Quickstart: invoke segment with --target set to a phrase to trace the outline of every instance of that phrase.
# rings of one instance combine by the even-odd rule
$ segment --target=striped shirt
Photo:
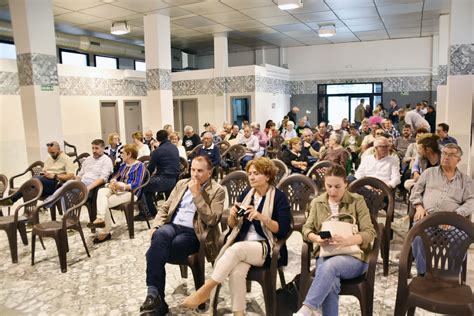
[[[114,180],[126,183],[131,185],[131,189],[133,190],[142,184],[144,179],[145,171],[145,167],[143,163],[137,160],[133,164],[129,165],[125,163],[122,163],[117,174],[114,176]],[[141,190],[135,193],[137,197],[140,196]]]

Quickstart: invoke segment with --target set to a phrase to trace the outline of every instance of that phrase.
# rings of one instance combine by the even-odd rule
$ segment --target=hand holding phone
[[[331,232],[329,231],[320,231],[319,234],[320,238],[323,239],[331,239],[332,237]]]
[[[239,206],[235,206],[237,207],[237,217],[244,217],[244,216],[246,217],[247,216],[246,213],[247,210],[244,208]]]

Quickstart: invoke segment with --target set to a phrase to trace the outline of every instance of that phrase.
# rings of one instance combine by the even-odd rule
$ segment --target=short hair
[[[368,118],[364,118],[361,123],[367,123],[368,125],[369,121]]]
[[[360,103],[363,104],[364,104],[365,100],[366,99],[360,99]]]
[[[386,137],[382,136],[379,136],[375,138],[374,143],[374,147],[380,146],[379,145],[381,142],[389,144],[388,143],[388,139]]]
[[[251,125],[252,128],[260,129],[260,124],[256,122],[252,122]]]
[[[287,125],[291,125],[293,128],[295,125],[293,121],[289,121],[288,120]]]
[[[334,133],[330,135],[330,140],[331,138],[335,140],[337,144],[341,144],[342,142],[342,135],[337,133]]]
[[[449,133],[449,125],[445,123],[441,123],[437,125],[442,128],[443,131],[447,133],[448,131]]]
[[[396,99],[391,99],[390,101],[394,102],[396,105],[398,103]]]
[[[277,168],[276,167],[270,159],[266,157],[260,157],[249,161],[246,166],[246,171],[248,174],[250,167],[252,167],[253,166],[257,171],[258,172],[268,177],[269,178],[268,183],[272,185],[273,185],[274,182],[276,177],[277,172]]]
[[[401,108],[397,111],[400,113],[405,113],[406,112],[405,108]]]
[[[166,130],[159,130],[156,135],[156,140],[161,143],[162,142],[166,139],[168,138],[168,134]]]
[[[411,132],[411,125],[407,124],[405,125],[404,125],[403,129],[409,129]]]
[[[194,157],[191,163],[194,161],[203,162],[205,162],[207,166],[207,169],[210,170],[212,169],[212,163],[208,155],[206,154],[204,155],[198,155]]]
[[[184,132],[191,131],[192,132],[193,131],[193,127],[188,125],[184,127]]]
[[[421,145],[424,149],[430,149],[434,152],[438,154],[442,154],[441,153],[438,142],[439,137],[437,135],[433,135],[430,137],[424,137],[418,140],[417,143],[417,144]]]
[[[429,133],[430,131],[424,127],[418,127],[420,128],[416,129],[416,134],[425,133]]]
[[[207,136],[211,138],[212,140],[213,136],[211,132],[205,132],[204,134],[203,132],[202,138],[206,137]]]
[[[166,130],[170,128],[173,128],[172,125],[168,124],[166,124],[163,126],[163,130]]]
[[[142,141],[143,141],[143,136],[141,132],[140,131],[136,131],[138,132],[134,132],[132,135],[132,138]]]
[[[91,143],[91,145],[95,145],[100,147],[103,148],[105,147],[105,142],[101,139],[94,139]]]
[[[454,149],[458,150],[457,151],[458,156],[461,157],[463,154],[462,148],[458,145],[454,143],[449,143],[443,146],[445,147],[442,148]]]
[[[270,128],[271,127],[271,123],[275,124],[274,123],[272,120],[267,120],[266,125],[265,123],[265,128]]]
[[[289,145],[292,149],[294,145],[301,142],[301,139],[298,137],[293,137],[295,138],[291,138],[288,142]]]
[[[380,113],[380,109],[378,108],[377,108],[373,110],[373,114],[377,114]]]
[[[120,135],[118,133],[114,132],[112,134],[111,132],[108,136],[108,141],[109,145],[112,145],[113,144],[113,140],[114,136],[116,136],[120,137]]]
[[[325,177],[333,176],[338,177],[343,179],[346,184],[347,182],[347,178],[346,169],[341,166],[342,165],[336,164],[332,164],[326,171],[324,175],[325,180],[327,178]]]
[[[130,154],[133,159],[137,159],[138,155],[138,150],[136,145],[134,144],[127,144],[123,147],[123,151],[128,153],[129,154]]]

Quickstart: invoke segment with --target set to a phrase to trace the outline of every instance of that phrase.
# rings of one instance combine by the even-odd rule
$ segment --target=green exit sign
[[[41,91],[52,91],[54,90],[54,86],[52,85],[41,85]]]

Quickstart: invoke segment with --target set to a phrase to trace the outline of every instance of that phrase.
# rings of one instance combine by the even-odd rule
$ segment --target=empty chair
[[[7,190],[8,183],[8,179],[5,175],[1,174],[0,175],[0,199],[2,199],[4,194]],[[3,216],[3,211],[2,213],[1,205],[0,207],[0,216]]]
[[[395,311],[396,316],[405,315],[408,311],[408,315],[414,315],[415,309],[417,307],[433,312],[443,314],[474,315],[474,296],[470,287],[460,282],[461,268],[467,252],[470,246],[474,241],[474,224],[462,216],[452,212],[434,212],[418,222],[409,232],[404,242],[400,257],[398,283]],[[426,275],[414,277],[409,284],[408,282],[410,272],[408,269],[411,258],[412,244],[416,237],[420,237],[426,260]]]
[[[220,183],[221,186],[225,187],[226,193],[227,206],[224,210],[222,215],[221,222],[222,231],[225,231],[227,228],[227,221],[229,214],[230,208],[235,204],[237,200],[240,196],[246,189],[250,187],[249,181],[246,172],[240,170],[232,172],[225,176]]]
[[[36,207],[38,199],[39,199],[42,193],[42,183],[37,179],[30,179],[23,184],[19,189],[23,197],[23,203],[17,206],[12,216],[4,216],[0,217],[0,229],[4,230],[7,234],[11,253],[12,263],[18,263],[17,240],[17,229],[20,234],[24,246],[28,244],[25,226],[27,222],[31,221],[34,208]]]
[[[24,175],[28,173],[31,173],[31,177],[38,176],[39,176],[42,171],[43,171],[44,163],[41,161],[37,161],[28,166],[28,167],[24,172],[13,176],[9,179],[9,195],[13,194],[17,190],[19,189],[14,186],[14,181],[15,179]]]
[[[246,151],[245,147],[239,144],[237,144],[230,147],[223,153],[221,157],[226,163],[228,167],[226,168],[228,168],[227,172],[235,171],[240,169],[240,160],[245,156],[246,152]]]
[[[325,191],[324,184],[324,176],[325,172],[329,167],[333,165],[333,163],[329,161],[319,161],[310,168],[306,174],[309,177],[315,182],[318,189],[318,192],[321,193]]]
[[[179,180],[183,179],[189,176],[189,164],[187,160],[185,158],[181,157],[180,158],[180,173],[178,177],[178,181]]]
[[[272,159],[271,161],[273,162],[278,171],[277,170],[277,175],[275,181],[275,185],[279,185],[278,184],[284,177],[288,176],[290,172],[289,172],[288,168],[284,162],[278,159]]]
[[[390,243],[391,237],[391,226],[394,216],[394,194],[391,188],[386,185],[383,181],[373,177],[365,177],[352,182],[349,186],[348,190],[351,192],[360,194],[363,196],[372,216],[377,218],[379,211],[384,209],[386,204],[386,218],[384,227],[382,233],[383,237],[382,240],[382,244],[383,272],[384,276],[388,276]]]
[[[222,140],[217,143],[217,146],[219,150],[221,155],[229,148],[231,147],[231,144],[229,142],[225,140]]]
[[[84,237],[80,221],[80,216],[81,208],[86,202],[88,194],[87,187],[81,182],[76,180],[72,180],[67,182],[45,201],[38,205],[35,209],[32,216],[34,225],[32,231],[32,265],[34,265],[35,247],[35,242],[36,236],[43,237],[49,237],[54,238],[58,250],[61,272],[67,272],[67,253],[69,249],[67,232],[72,229],[78,231],[80,235],[88,257],[90,256]],[[49,208],[53,205],[64,210],[64,215],[60,221],[55,220],[41,223],[39,221],[39,214],[40,210]]]
[[[267,150],[267,156],[272,159],[275,159],[280,157],[282,150],[284,141],[285,141],[283,137],[279,135],[276,136],[271,138],[270,141],[270,145],[268,149]]]

